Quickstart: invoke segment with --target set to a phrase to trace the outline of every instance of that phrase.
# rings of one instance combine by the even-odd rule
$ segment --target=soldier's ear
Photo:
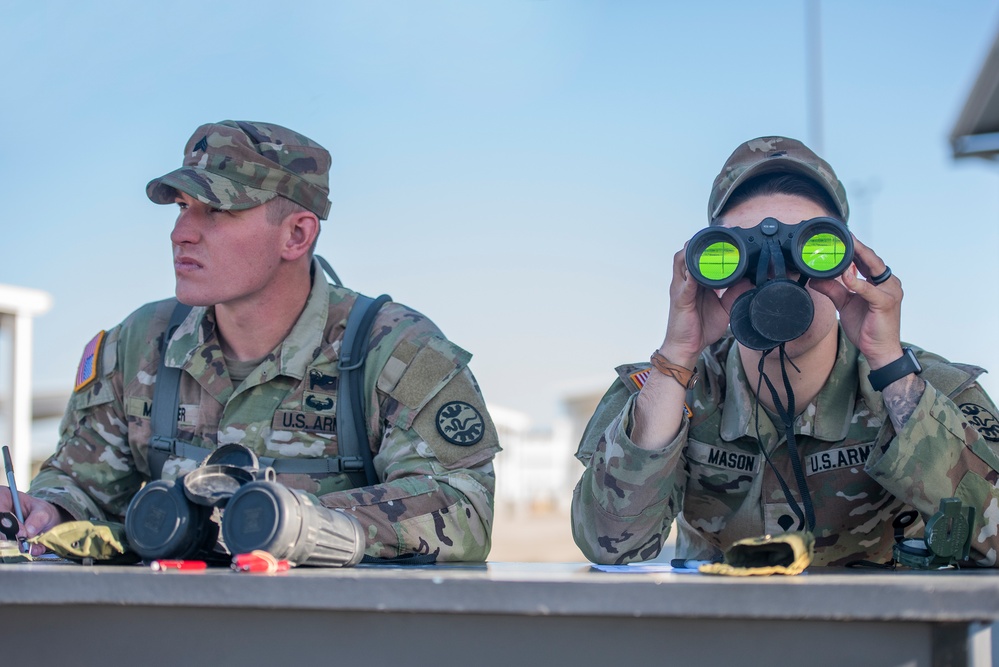
[[[302,210],[290,214],[280,223],[286,232],[284,236],[284,247],[282,253],[282,258],[291,261],[296,260],[309,253],[314,244],[320,229],[318,218],[311,212]]]

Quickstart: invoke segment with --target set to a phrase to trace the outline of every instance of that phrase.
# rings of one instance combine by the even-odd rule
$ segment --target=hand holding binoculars
[[[768,217],[752,228],[711,226],[696,233],[687,245],[685,259],[688,272],[699,284],[712,289],[728,288],[747,276],[755,287],[737,298],[730,313],[730,324],[734,336],[745,346],[757,350],[768,350],[802,335],[811,324],[814,314],[814,305],[804,286],[809,279],[830,279],[841,275],[853,261],[854,247],[852,236],[844,223],[830,217],[816,217],[793,225]],[[795,270],[800,276],[797,281],[788,278],[788,270]]]

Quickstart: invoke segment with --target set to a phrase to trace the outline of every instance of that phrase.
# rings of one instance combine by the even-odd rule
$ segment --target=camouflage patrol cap
[[[786,172],[802,175],[817,183],[829,194],[844,222],[848,221],[849,209],[845,189],[830,165],[799,141],[785,137],[776,136],[757,138],[746,142],[738,147],[728,159],[713,184],[708,204],[709,223],[717,218],[734,191],[750,178],[761,174]]]
[[[200,126],[188,141],[182,167],[150,182],[146,189],[148,198],[156,204],[174,204],[177,189],[212,207],[224,210],[244,210],[260,205],[279,195],[297,203],[325,220],[330,210],[328,177],[331,161],[329,151],[304,136],[281,126],[269,123],[225,120]]]

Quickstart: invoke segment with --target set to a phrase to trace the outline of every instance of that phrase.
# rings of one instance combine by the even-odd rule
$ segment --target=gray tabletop
[[[62,563],[35,563],[0,566],[0,606],[73,604],[308,610],[358,610],[380,612],[488,613],[531,615],[848,620],[962,622],[999,620],[999,572],[988,570],[920,572],[904,570],[876,571],[813,568],[798,576],[726,577],[671,572],[602,572],[585,563],[525,563],[441,564],[429,566],[362,566],[345,569],[298,568],[275,575],[237,573],[225,568],[211,568],[202,572],[154,572],[145,566],[86,566]]]

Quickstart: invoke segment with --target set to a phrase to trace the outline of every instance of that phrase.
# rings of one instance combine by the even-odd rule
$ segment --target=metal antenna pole
[[[823,136],[822,70],[821,55],[821,21],[820,0],[806,0],[806,59],[807,63],[806,84],[808,103],[808,128],[809,144],[813,151],[820,155],[824,155]]]

